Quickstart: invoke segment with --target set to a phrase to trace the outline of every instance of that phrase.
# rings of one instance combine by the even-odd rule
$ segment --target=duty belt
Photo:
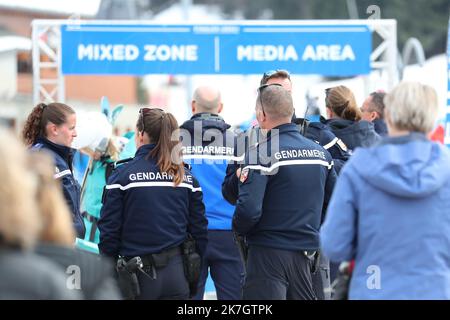
[[[156,268],[160,268],[165,267],[168,263],[170,259],[176,256],[181,255],[181,250],[179,246],[171,248],[162,251],[162,252],[154,254],[142,255],[140,257],[144,265],[144,269],[146,267],[152,266]],[[127,257],[126,260],[130,260]]]

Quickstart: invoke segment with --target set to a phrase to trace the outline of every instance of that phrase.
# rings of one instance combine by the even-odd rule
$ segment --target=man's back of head
[[[221,95],[219,90],[213,87],[207,86],[199,86],[194,92],[192,102],[192,113],[194,114],[206,112],[209,113],[217,114],[222,111],[223,105],[221,99]]]
[[[257,103],[257,117],[262,128],[266,129],[270,129],[278,125],[286,123],[290,123],[294,110],[292,96],[287,90],[280,85],[274,84],[260,86]]]

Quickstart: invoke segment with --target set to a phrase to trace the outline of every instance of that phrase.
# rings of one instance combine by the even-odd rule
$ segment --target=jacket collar
[[[217,114],[205,112],[201,112],[203,113],[198,113],[193,115],[191,118],[191,120],[198,120],[196,119],[203,120],[209,120],[224,121],[222,117]]]
[[[76,150],[72,148],[54,143],[44,137],[40,137],[36,140],[36,144],[41,144],[45,146],[47,148],[51,150],[60,156],[68,163],[71,168],[72,164],[72,161],[74,154]]]
[[[147,144],[143,145],[137,149],[136,154],[135,152],[135,157],[147,156],[151,151],[152,150],[154,149],[156,145],[155,143],[150,143],[152,144]]]
[[[207,113],[199,113],[192,116],[191,119],[183,123],[179,128],[185,129],[193,133],[195,126],[195,122],[200,122],[202,131],[209,129],[218,129],[223,132],[230,128],[231,126],[225,122],[223,118],[217,114]]]
[[[380,145],[393,144],[405,144],[410,142],[419,141],[428,141],[428,140],[425,134],[417,132],[411,132],[410,134],[401,136],[391,137],[390,136],[384,137],[380,143]]]
[[[298,132],[298,128],[296,124],[294,123],[287,123],[276,126],[271,130],[277,129],[275,130],[279,130],[279,133],[292,132],[292,131],[297,132]]]
[[[288,132],[299,132],[297,125],[294,123],[287,123],[276,126],[267,132],[267,136],[265,140],[269,140],[268,139],[280,134]],[[277,132],[273,131],[276,130],[277,130]]]
[[[384,120],[378,118],[373,121],[375,131],[379,134],[384,136],[388,134],[387,126]]]

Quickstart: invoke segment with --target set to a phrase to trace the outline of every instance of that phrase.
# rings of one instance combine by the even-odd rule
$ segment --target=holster
[[[234,239],[236,244],[245,270],[247,262],[248,256],[248,245],[245,237],[235,232],[233,233]]]
[[[137,272],[140,267],[141,269],[143,265],[140,257],[135,257],[127,261],[122,257],[117,260],[116,269],[118,276],[118,284],[124,298],[124,299],[131,300],[135,299],[140,293],[139,282],[137,276]]]
[[[319,250],[315,252],[314,258],[313,265],[311,269],[311,273],[314,274],[319,271],[320,267],[320,256],[321,254]]]
[[[190,235],[187,240],[181,245],[182,251],[184,270],[185,276],[189,285],[190,297],[193,297],[197,292],[198,282],[200,277],[201,269],[201,257],[196,251],[195,245],[195,241]]]

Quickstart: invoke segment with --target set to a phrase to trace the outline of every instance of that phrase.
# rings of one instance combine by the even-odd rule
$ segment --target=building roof
[[[26,37],[16,36],[0,36],[0,52],[2,52],[14,50],[27,51],[31,50],[31,41],[30,39]]]

